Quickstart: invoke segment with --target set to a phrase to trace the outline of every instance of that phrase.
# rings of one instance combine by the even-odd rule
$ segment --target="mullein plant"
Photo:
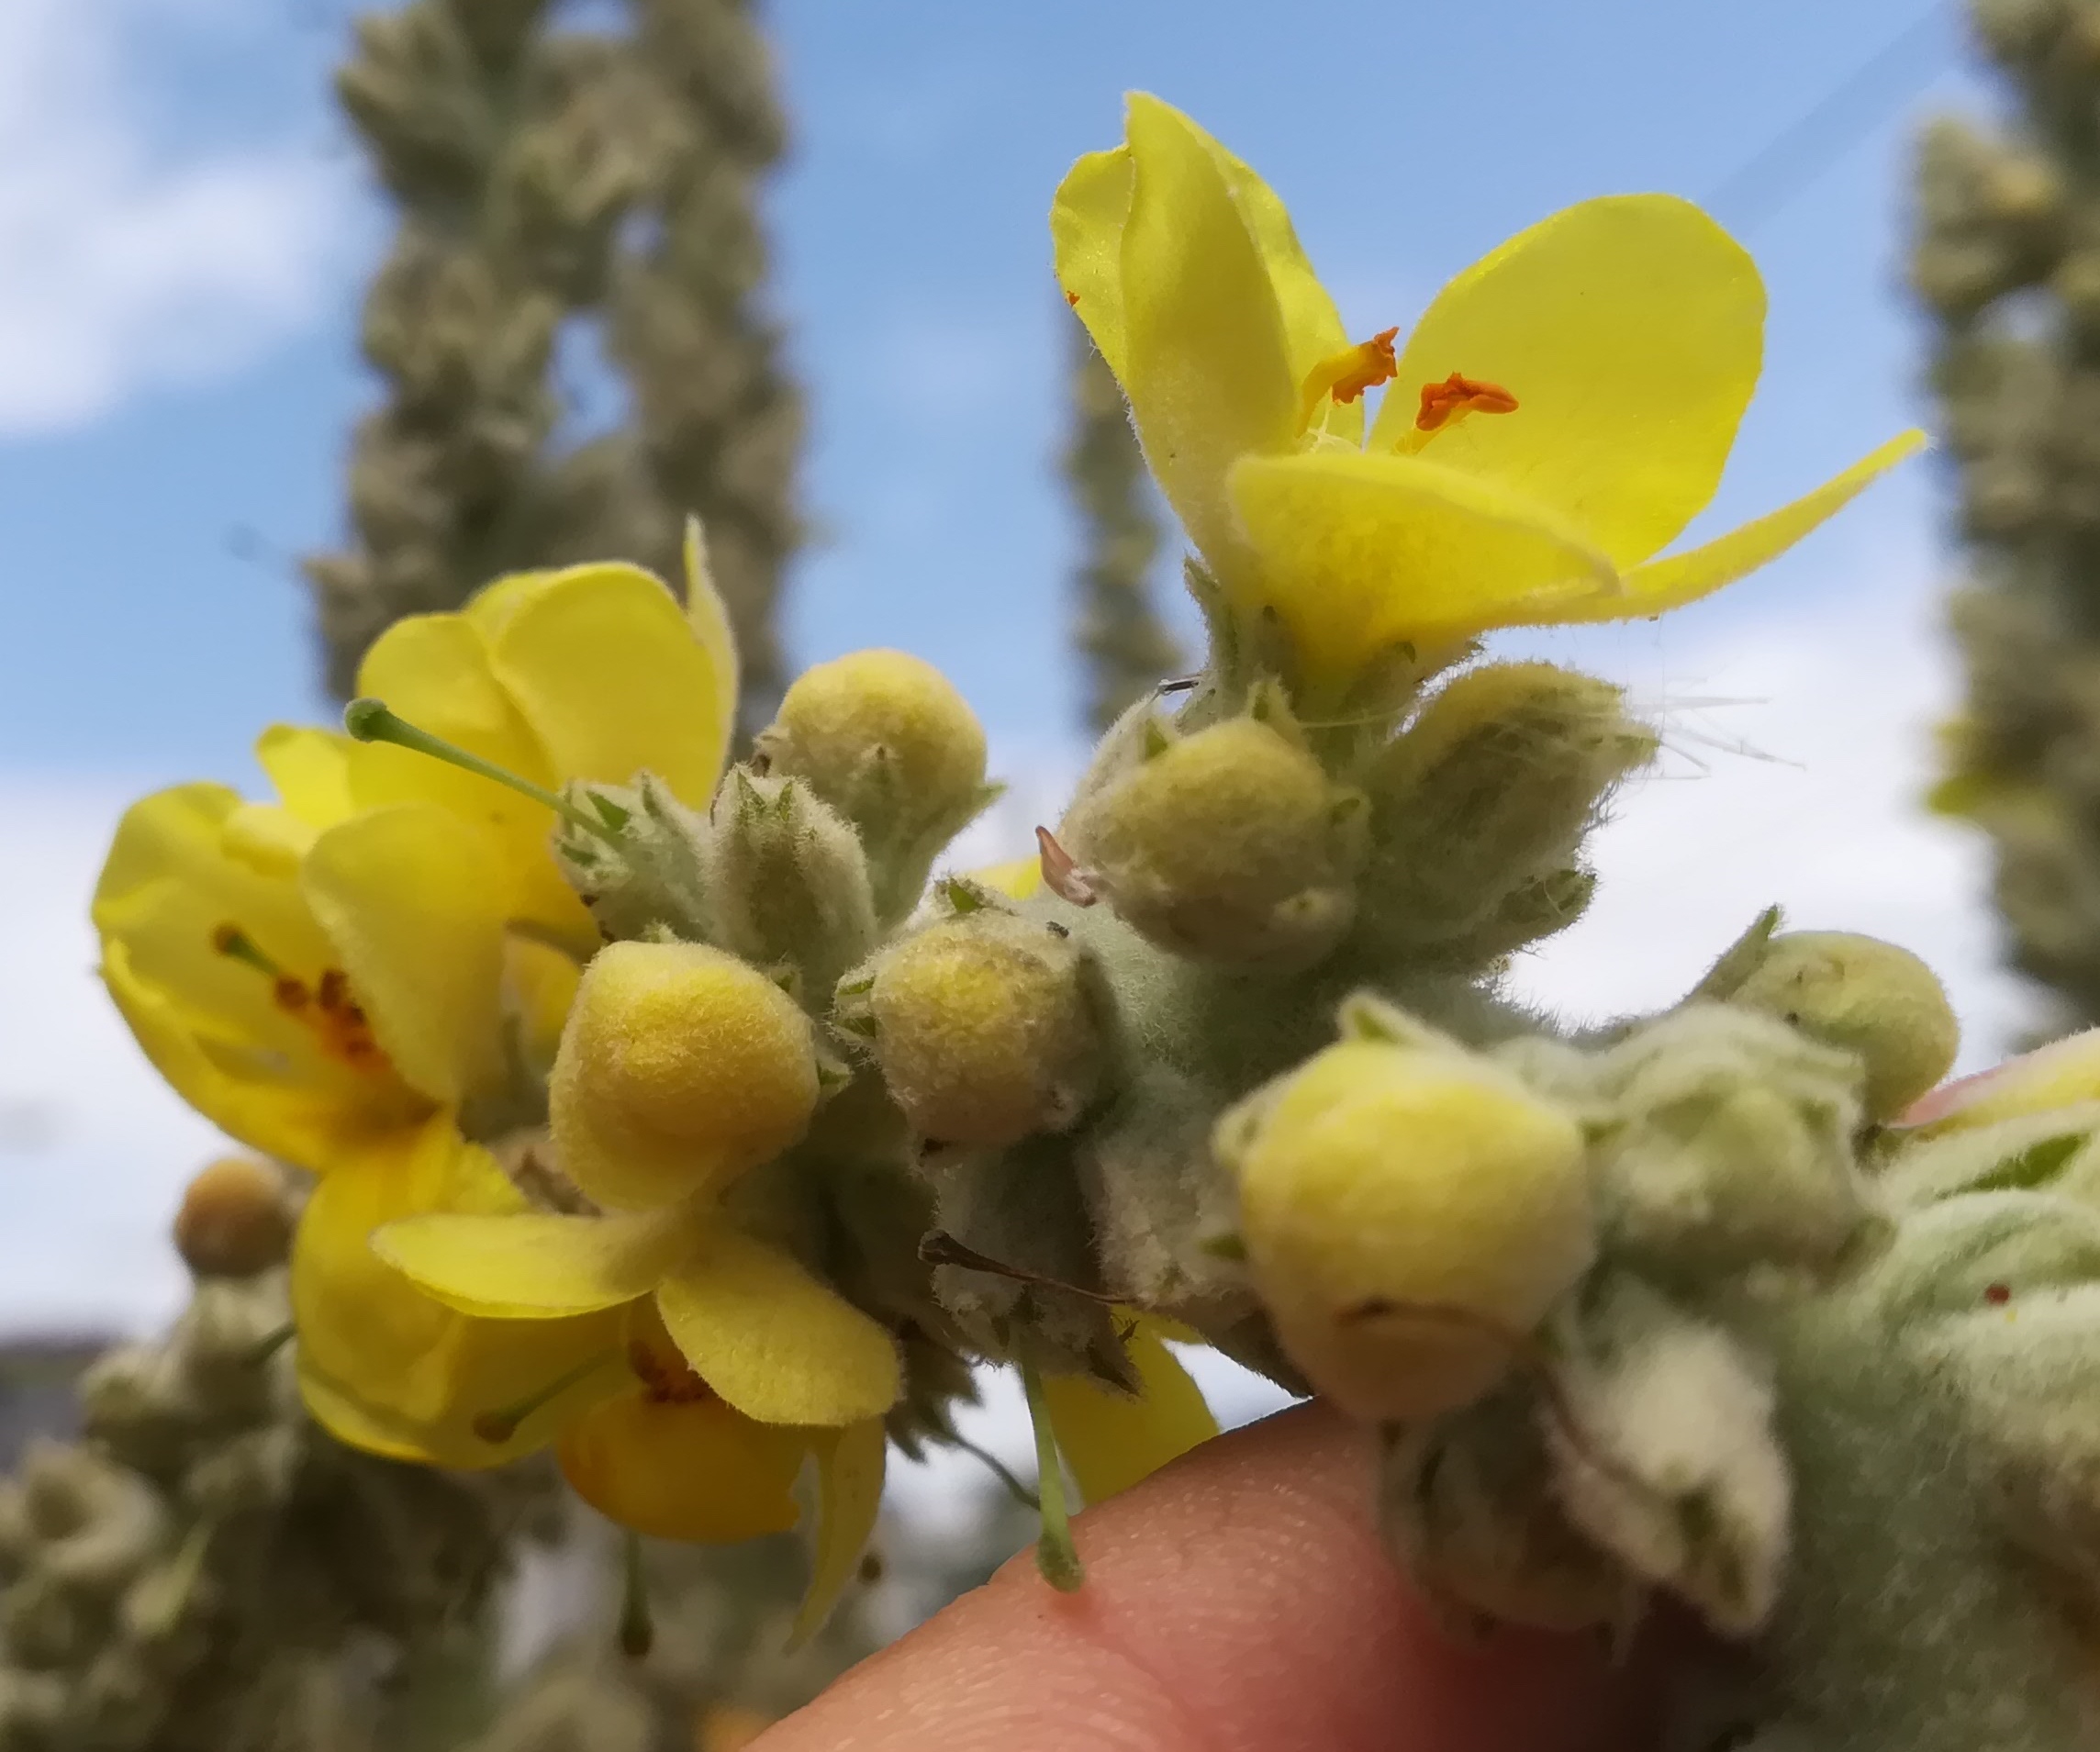
[[[1758,919],[1670,1009],[1585,1032],[1558,1028],[1507,996],[1511,957],[1574,921],[1592,893],[1583,837],[1659,742],[1614,686],[1550,664],[1482,658],[1496,628],[1649,618],[1705,595],[1784,552],[1923,441],[1905,433],[1797,501],[1701,545],[1660,554],[1711,497],[1759,371],[1764,295],[1749,257],[1696,207],[1659,195],[1591,200],[1543,220],[1451,281],[1409,337],[1350,340],[1270,190],[1184,115],[1136,95],[1123,145],[1076,164],[1051,215],[1059,283],[1127,396],[1145,458],[1196,549],[1187,575],[1211,633],[1201,671],[1129,709],[1027,862],[936,875],[945,845],[989,798],[982,730],[949,683],[904,653],[864,651],[803,675],[744,761],[727,768],[735,654],[694,532],[684,610],[658,580],[623,564],[504,577],[459,611],[401,621],[367,655],[344,734],[277,729],[260,747],[278,802],[195,786],[147,799],[124,822],[96,902],[108,985],[151,1057],[197,1107],[249,1144],[316,1175],[291,1254],[295,1370],[315,1417],[348,1443],[441,1467],[484,1467],[545,1445],[584,1500],[642,1534],[726,1542],[806,1523],[813,1537],[805,1635],[855,1577],[890,1448],[947,1445],[974,1365],[1016,1368],[1036,1426],[1044,1578],[1085,1585],[1068,1491],[1094,1501],[1174,1458],[1213,1427],[1172,1345],[1201,1341],[1358,1419],[1380,1454],[1383,1535],[1456,1632],[1502,1620],[1628,1636],[1668,1598],[1741,1650],[1713,1746],[2070,1749],[2100,1729],[2088,1629],[2100,1579],[2100,1418],[2086,1404],[2100,1332],[2100,1051],[2082,1043],[1941,1092],[1957,1028],[1931,973],[1894,945]]]

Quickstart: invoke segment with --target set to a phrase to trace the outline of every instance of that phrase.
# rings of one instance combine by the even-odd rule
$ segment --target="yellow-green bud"
[[[1335,786],[1311,753],[1282,731],[1255,718],[1241,716],[1177,739],[1160,730],[1153,753],[1078,801],[1061,827],[1062,843],[1115,911],[1148,939],[1169,950],[1240,965],[1304,966],[1321,958],[1342,938],[1354,918],[1366,812],[1360,794]]]
[[[1528,1333],[1592,1261],[1595,1229],[1578,1124],[1496,1066],[1450,1051],[1359,1039],[1333,1045],[1221,1120],[1213,1146],[1238,1176],[1243,1243],[1283,1347],[1323,1392],[1353,1414],[1378,1421],[1431,1417],[1474,1400],[1510,1370]]]
[[[717,1190],[802,1137],[819,1099],[819,1080],[810,1024],[794,1002],[762,973],[720,950],[691,943],[627,942],[608,945],[586,969],[563,1035],[550,1083],[551,1125],[564,1170],[583,1194],[602,1205],[639,1210],[665,1204],[704,1189]]]
[[[1035,1133],[1065,1131],[1078,1119],[1097,1085],[1100,1040],[1090,1005],[1084,958],[1060,928],[988,909],[932,925],[888,949],[840,984],[840,1026],[867,1041],[893,1098],[921,1137],[953,1144],[1001,1146]]]
[[[857,652],[808,670],[788,689],[775,721],[758,739],[757,753],[767,772],[799,778],[858,830],[874,872],[878,911],[888,920],[901,916],[916,900],[940,848],[987,803],[985,733],[965,699],[939,671],[919,658],[889,649]]]
[[[1773,936],[1757,967],[1730,995],[1731,1001],[1780,1017],[1815,1041],[1858,1055],[1865,1071],[1864,1102],[1871,1118],[1891,1119],[1936,1085],[1952,1066],[1959,1047],[1960,1027],[1943,988],[1925,963],[1906,950],[1868,936],[1842,932],[1798,932]]]

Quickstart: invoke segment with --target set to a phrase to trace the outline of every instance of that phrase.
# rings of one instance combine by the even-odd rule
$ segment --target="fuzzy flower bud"
[[[1243,1242],[1283,1347],[1320,1389],[1353,1414],[1379,1421],[1432,1417],[1476,1400],[1508,1371],[1524,1337],[1589,1265],[1595,1246],[1581,1130],[1501,1068],[1449,1050],[1357,1038],[1330,1047],[1221,1120],[1213,1146],[1238,1175]]]
[[[1236,965],[1289,968],[1311,965],[1335,947],[1356,916],[1355,877],[1362,860],[1363,799],[1358,793],[1335,787],[1310,753],[1283,731],[1256,717],[1241,716],[1178,739],[1157,730],[1149,754],[1078,801],[1060,831],[1065,846],[1117,913],[1148,939],[1171,951]]]
[[[1772,937],[1758,966],[1731,995],[1731,1002],[1778,1016],[1810,1038],[1857,1055],[1864,1067],[1866,1109],[1871,1118],[1890,1119],[1936,1085],[1953,1063],[1959,1045],[1959,1024],[1940,982],[1922,961],[1904,949],[1868,936],[1842,932],[1800,932]]]
[[[952,1144],[1003,1146],[1036,1132],[1063,1132],[1078,1119],[1097,1086],[1100,1040],[1089,995],[1086,960],[1060,928],[986,908],[933,924],[886,950],[840,984],[838,1021],[843,1029],[867,1040],[892,1096],[920,1136]]]
[[[1588,884],[1573,866],[1584,834],[1611,789],[1651,758],[1659,743],[1653,731],[1626,715],[1620,688],[1544,662],[1480,666],[1447,683],[1382,754],[1365,782],[1372,799],[1370,870],[1364,885],[1370,935],[1391,952],[1465,962],[1489,961],[1572,921],[1588,900]]]
[[[550,1088],[552,1127],[564,1172],[587,1197],[609,1207],[647,1208],[720,1188],[796,1143],[806,1130],[820,1094],[810,1024],[790,999],[759,971],[720,951],[697,944],[629,942],[608,945],[583,976],[554,1064]]]
[[[235,1156],[218,1159],[199,1171],[187,1187],[173,1227],[175,1245],[185,1264],[200,1277],[247,1278],[284,1263],[290,1246],[292,1222],[280,1177],[270,1166],[254,1158]]]
[[[987,803],[985,734],[958,691],[933,665],[901,652],[870,649],[808,669],[787,691],[774,723],[758,738],[757,752],[766,772],[804,780],[818,798],[851,822],[860,834],[874,875],[877,909],[885,920],[899,918],[916,902],[938,851]]]

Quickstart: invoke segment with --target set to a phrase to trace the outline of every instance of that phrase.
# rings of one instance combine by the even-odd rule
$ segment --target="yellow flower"
[[[401,1457],[485,1466],[547,1438],[564,1393],[499,1443],[475,1434],[475,1421],[564,1373],[579,1351],[609,1348],[604,1321],[531,1331],[463,1317],[426,1298],[369,1255],[377,1222],[430,1210],[523,1211],[527,1206],[490,1158],[458,1136],[460,1116],[501,1129],[520,1073],[542,1073],[596,930],[558,874],[546,842],[552,813],[495,783],[395,749],[360,745],[330,731],[274,727],[256,750],[282,800],[251,805],[218,785],[181,786],[136,804],[121,823],[93,902],[106,985],[150,1058],[183,1096],[236,1139],[327,1177],[302,1217],[291,1269],[302,1381],[316,1415],[344,1440]],[[631,566],[586,567],[498,581],[461,613],[401,621],[374,645],[361,678],[477,752],[553,784],[576,776],[627,780],[642,765],[703,802],[723,761],[733,703],[734,652],[694,549],[690,618],[658,581]]]
[[[1251,624],[1273,611],[1294,640],[1301,681],[1318,693],[1339,694],[1381,650],[1451,646],[1494,627],[1649,617],[1703,596],[1780,554],[1924,440],[1905,433],[1795,502],[1692,551],[1654,558],[1711,499],[1760,368],[1765,295],[1752,261],[1731,238],[1690,203],[1655,194],[1590,200],[1555,215],[1504,244],[1446,285],[1402,349],[1390,331],[1353,346],[1295,238],[1285,207],[1252,171],[1178,111],[1146,95],[1131,95],[1123,147],[1081,158],[1060,186],[1051,218],[1060,282],[1128,396],[1151,466],[1237,616]],[[1367,437],[1362,393],[1392,383]]]
[[[1162,1340],[1200,1342],[1192,1332],[1154,1316],[1137,1315],[1123,1344],[1141,1387],[1137,1396],[1118,1393],[1081,1375],[1050,1375],[1042,1385],[1057,1445],[1086,1502],[1091,1505],[1136,1483],[1216,1434],[1219,1427],[1198,1386]]]

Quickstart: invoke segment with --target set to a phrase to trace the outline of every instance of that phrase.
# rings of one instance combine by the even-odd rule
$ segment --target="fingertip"
[[[1368,1439],[1320,1407],[1303,1407],[1206,1445],[1153,1479],[1079,1517],[1077,1537],[1089,1574],[1081,1591],[1061,1596],[1036,1577],[1028,1553],[900,1642],[861,1664],[813,1703],[762,1736],[756,1752],[897,1752],[936,1746],[952,1752],[1570,1752],[1625,1741],[1634,1689],[1591,1644],[1513,1631],[1461,1646],[1433,1623],[1389,1559],[1372,1527]]]

